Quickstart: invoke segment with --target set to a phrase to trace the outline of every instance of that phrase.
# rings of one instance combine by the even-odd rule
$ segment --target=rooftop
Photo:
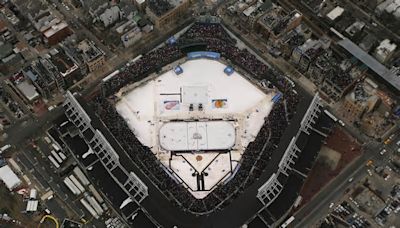
[[[338,6],[335,8],[326,15],[328,19],[329,18],[332,21],[336,20],[339,17],[343,14],[344,10],[345,9],[339,6]]]
[[[0,180],[4,182],[4,183],[10,191],[17,187],[18,186],[22,183],[20,179],[18,177],[8,165],[1,167],[0,168]]]
[[[13,2],[18,8],[21,12],[23,12],[28,15],[29,14],[34,18],[39,15],[48,10],[48,5],[45,1],[29,0],[13,0]]]
[[[398,91],[400,91],[400,77],[398,77],[392,72],[379,62],[373,57],[360,48],[359,46],[355,44],[350,40],[346,38],[345,38],[337,43],[344,48],[354,56],[357,58],[366,65],[378,75],[383,78],[386,82],[393,86]]]
[[[267,27],[270,31],[271,30],[274,35],[278,35],[285,31],[291,23],[292,22],[302,16],[301,13],[295,10],[290,12],[291,13],[285,13],[281,7],[275,5],[273,6],[268,8],[264,15],[259,20],[263,26]]]
[[[54,80],[54,79],[49,72],[57,71],[49,61],[49,60],[44,58],[40,58],[37,60],[32,62],[32,67],[28,67],[24,70],[26,75],[33,81],[37,83],[41,86],[45,86],[47,84],[51,84]]]
[[[165,13],[181,4],[188,0],[147,0],[147,3],[149,8],[153,13],[159,17],[165,14]]]
[[[265,13],[260,20],[261,23],[267,27],[271,29],[275,26],[278,21],[282,19],[283,15],[283,9],[280,7],[275,5],[272,7],[267,11]]]
[[[0,60],[12,54],[13,52],[13,45],[9,43],[8,43],[1,45],[0,43]]]
[[[53,49],[52,52],[53,52],[50,60],[57,68],[59,72],[63,75],[66,75],[73,71],[77,68],[77,66],[73,60],[67,55],[63,49]]]
[[[7,24],[5,20],[0,19],[0,33],[2,33],[2,32],[7,30],[8,29]]]
[[[44,32],[44,36],[47,38],[51,37],[52,36],[56,33],[68,27],[68,24],[66,22],[62,21],[62,22],[52,25],[49,29]]]
[[[18,83],[16,87],[18,88],[29,101],[31,101],[39,97],[39,94],[37,92],[35,87],[26,80],[22,81],[23,82]]]
[[[322,4],[323,4],[324,0],[301,0],[301,1],[304,5],[310,9],[315,13],[318,13]]]
[[[97,15],[102,13],[107,7],[108,9],[109,3],[111,1],[97,0],[86,0],[81,2],[83,2],[83,7],[91,13],[95,14]],[[94,16],[93,14],[92,16]]]
[[[258,10],[261,6],[262,4],[261,2],[257,2],[256,4],[250,6],[246,9],[243,12],[244,15],[248,17],[254,13],[258,11]]]
[[[398,46],[394,43],[393,43],[388,39],[384,39],[377,48],[377,52],[379,53],[380,52],[393,52],[397,47]]]
[[[88,41],[90,40],[85,39],[78,44],[78,49],[80,52],[84,61],[87,62],[89,62],[97,58],[102,55],[104,55],[104,53],[101,49],[97,47],[93,41]]]

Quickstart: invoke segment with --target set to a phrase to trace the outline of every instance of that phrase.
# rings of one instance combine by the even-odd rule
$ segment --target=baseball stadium
[[[323,110],[318,94],[313,96],[297,87],[295,83],[261,58],[239,38],[218,21],[199,21],[190,25],[153,49],[141,55],[103,79],[101,85],[93,95],[85,97],[67,92],[64,105],[65,115],[79,134],[66,136],[65,142],[81,149],[72,150],[81,167],[91,180],[106,197],[127,224],[134,227],[273,227],[285,222],[288,211],[292,210],[301,199],[299,192],[315,160],[321,144],[330,131],[332,123]]]

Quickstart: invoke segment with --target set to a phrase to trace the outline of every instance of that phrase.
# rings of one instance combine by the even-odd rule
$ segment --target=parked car
[[[352,177],[350,177],[348,180],[349,184],[350,183],[355,179]]]

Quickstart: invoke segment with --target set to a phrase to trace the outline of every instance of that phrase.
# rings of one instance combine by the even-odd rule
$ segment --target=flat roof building
[[[78,43],[78,49],[79,53],[82,58],[84,63],[87,65],[89,72],[92,72],[102,67],[105,63],[105,55],[104,51],[97,47],[93,41],[86,39]]]
[[[57,83],[56,77],[58,77],[58,72],[48,59],[44,58],[39,58],[33,61],[30,66],[23,69],[24,75],[32,81],[33,85],[37,88],[39,93],[45,98],[50,98],[52,93],[54,93],[57,89],[61,89]]]
[[[35,87],[26,80],[24,80],[16,85],[16,86],[18,89],[24,96],[30,103],[40,97],[39,96],[38,92],[37,92]]]
[[[4,165],[6,166],[0,167],[0,180],[3,181],[7,188],[11,191],[13,190],[22,184],[22,182],[18,177],[8,165]]]
[[[326,17],[332,21],[334,21],[340,17],[343,13],[344,12],[344,8],[343,8],[339,6],[338,6],[335,8],[326,15]]]
[[[392,72],[382,64],[373,57],[367,53],[357,45],[347,38],[345,38],[337,43],[358,59],[362,62],[378,75],[384,79],[387,83],[394,87],[397,91],[397,92],[400,91],[400,78],[396,76],[394,72]]]
[[[31,0],[15,0],[14,3],[20,11],[25,13],[35,29],[42,34],[46,42],[50,45],[55,45],[73,32],[69,29],[68,24],[49,9],[47,4],[41,1]]]
[[[64,21],[60,21],[62,22],[53,25],[42,33],[45,38],[46,42],[50,45],[54,45],[60,42],[66,38],[68,36],[72,34],[72,31],[69,29],[68,24]]]
[[[190,5],[190,0],[147,0],[146,13],[157,28],[161,28],[162,26],[169,25],[177,21],[177,19],[181,17],[186,14],[188,9]]]
[[[382,40],[378,47],[376,49],[374,55],[379,62],[384,63],[388,61],[393,55],[397,47],[397,45],[389,40],[390,39],[385,39],[383,40]]]
[[[300,25],[302,19],[302,15],[299,11],[295,10],[288,13],[283,11],[282,7],[274,5],[265,12],[258,20],[258,32],[261,32],[265,36],[272,40],[276,40],[284,34]]]
[[[142,37],[142,32],[138,26],[134,27],[130,30],[121,36],[121,40],[124,46],[124,47],[128,47],[134,44],[139,41]]]
[[[76,57],[68,53],[67,51],[60,47],[51,50],[50,53],[40,57],[32,62],[30,66],[26,67],[23,71],[24,75],[32,81],[34,86],[38,89],[38,91],[43,97],[48,98],[53,94],[59,91],[63,91],[69,87],[82,78],[82,65],[80,61],[76,59]]]
[[[354,90],[345,96],[342,109],[344,110],[341,113],[343,117],[351,123],[354,123],[355,121],[359,121],[363,114],[371,111],[380,103],[380,99],[375,93],[372,88],[369,88],[365,83],[360,83],[356,85]]]

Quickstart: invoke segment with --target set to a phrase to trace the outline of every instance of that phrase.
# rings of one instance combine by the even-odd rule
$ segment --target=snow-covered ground
[[[174,172],[185,184],[196,198],[203,198],[221,181],[229,177],[236,166],[248,144],[255,138],[272,108],[273,104],[271,100],[274,94],[266,94],[251,83],[245,78],[236,72],[229,76],[224,73],[226,65],[218,61],[206,59],[188,60],[181,65],[183,73],[178,75],[172,70],[165,73],[152,80],[145,83],[120,96],[116,108],[119,113],[126,121],[141,143],[149,147],[165,166]],[[178,156],[174,156],[163,148],[178,148],[182,150],[187,146],[186,142],[182,144],[173,139],[185,139],[189,142],[203,142],[203,137],[224,134],[233,134],[229,127],[218,129],[203,126],[192,128],[187,125],[177,124],[176,130],[171,129],[171,121],[179,121],[179,120],[208,122],[206,121],[228,121],[234,128],[235,142],[229,153],[216,153],[216,151],[203,151],[209,149],[205,146],[198,147],[191,153],[182,153]],[[160,129],[164,129],[163,134],[166,140],[160,139]],[[197,174],[201,176],[202,182],[200,188]],[[223,137],[225,141],[229,142],[230,137]],[[217,140],[213,140],[214,145],[219,145]],[[225,145],[231,144],[220,142]],[[170,124],[166,129],[166,125]]]

